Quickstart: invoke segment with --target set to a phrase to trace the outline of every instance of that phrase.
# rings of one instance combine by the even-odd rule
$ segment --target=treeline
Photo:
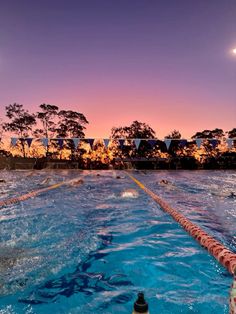
[[[73,110],[61,110],[58,106],[49,104],[41,104],[37,113],[31,113],[20,104],[14,103],[5,107],[5,116],[0,125],[1,139],[6,135],[18,138],[16,143],[8,147],[7,143],[1,142],[1,155],[8,156],[17,156],[53,159],[66,159],[80,162],[84,168],[89,166],[87,165],[93,163],[107,166],[112,163],[121,164],[123,160],[129,160],[136,162],[139,160],[152,160],[156,158],[162,159],[189,159],[202,164],[206,163],[210,159],[221,159],[228,156],[235,157],[236,128],[225,132],[221,129],[217,128],[213,130],[206,130],[194,133],[190,140],[186,141],[178,130],[173,130],[170,134],[166,135],[164,141],[158,139],[154,130],[146,123],[135,121],[129,126],[117,127],[112,127],[110,138],[103,140],[85,139],[85,132],[88,121],[84,114]],[[36,139],[32,144],[30,138]],[[228,139],[232,139],[229,143]]]

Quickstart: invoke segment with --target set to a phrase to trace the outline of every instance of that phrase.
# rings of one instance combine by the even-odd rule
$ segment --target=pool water
[[[0,313],[81,313],[85,314],[132,313],[132,306],[138,291],[144,291],[149,304],[150,314],[164,313],[229,313],[228,303],[229,289],[232,279],[226,270],[222,267],[166,213],[122,171],[45,171],[32,172],[28,171],[3,171],[0,176],[7,182],[0,185],[0,199],[18,195],[33,190],[42,188],[44,178],[50,177],[50,184],[80,177],[85,182],[80,186],[63,186],[17,204],[0,209]],[[154,192],[232,250],[236,252],[236,236],[235,232],[236,214],[236,199],[228,197],[231,191],[236,191],[236,173],[232,171],[135,171],[131,173]],[[167,179],[171,184],[167,186],[159,185],[160,179]],[[122,193],[130,189],[135,190],[134,197]]]

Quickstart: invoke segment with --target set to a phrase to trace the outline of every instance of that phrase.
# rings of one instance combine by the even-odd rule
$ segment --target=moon
[[[233,48],[232,51],[233,54],[236,55],[236,48]]]

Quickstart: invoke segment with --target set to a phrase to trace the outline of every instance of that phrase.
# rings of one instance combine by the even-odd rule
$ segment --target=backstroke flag
[[[199,138],[195,140],[198,147],[199,148],[200,148],[202,143],[202,139]]]
[[[48,138],[42,138],[41,140],[44,147],[47,147],[49,142]]]
[[[91,149],[92,148],[94,141],[94,139],[90,138],[88,139],[87,140],[87,141],[90,145]]]
[[[80,139],[78,138],[72,138],[72,140],[76,149],[77,149],[78,146],[80,142]]]
[[[233,145],[233,139],[229,138],[227,138],[226,141],[229,148],[231,149]]]
[[[151,145],[152,149],[155,145],[157,141],[155,140],[148,140],[148,143]]]
[[[58,144],[61,150],[63,147],[63,139],[61,138],[57,138],[59,139],[56,139]]]
[[[209,139],[210,143],[213,147],[214,148],[217,146],[218,142],[218,140],[214,139],[210,139],[210,141]]]
[[[32,144],[33,138],[25,138],[25,142],[26,141],[29,148],[30,148],[31,144]]]
[[[104,144],[107,149],[110,141],[109,139],[108,139],[103,139]]]
[[[19,138],[11,138],[11,144],[12,146],[16,146],[18,139]]]
[[[181,140],[180,141],[180,146],[184,148],[187,144],[187,140],[183,139]]]
[[[119,141],[119,145],[122,149],[123,148],[125,140],[124,139],[120,139],[117,141]]]
[[[136,149],[139,149],[140,144],[141,140],[142,139],[134,139],[134,144],[135,142]]]
[[[164,141],[166,145],[167,149],[168,151],[172,140],[170,139],[165,139]]]

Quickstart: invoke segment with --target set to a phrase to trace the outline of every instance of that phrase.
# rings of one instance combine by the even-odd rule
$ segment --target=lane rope
[[[208,250],[208,252],[216,258],[218,262],[224,266],[230,273],[234,275],[234,278],[230,293],[230,314],[236,314],[236,254],[231,251],[218,241],[204,231],[198,226],[193,223],[189,220],[186,217],[170,206],[163,200],[154,193],[138,180],[129,173],[125,172],[129,177],[157,203],[158,203],[163,210],[171,215],[173,219],[181,225],[192,237],[198,241],[201,246]],[[14,204],[28,199],[36,196],[45,192],[56,189],[64,185],[70,184],[78,180],[78,178],[67,181],[64,181],[47,187],[36,190],[30,192],[17,197],[10,198],[0,201],[0,209],[8,205]]]
[[[1,209],[6,206],[20,202],[36,196],[43,193],[56,189],[64,185],[67,185],[77,181],[80,178],[78,178],[67,181],[65,181],[54,184],[47,187],[32,191],[25,194],[19,196],[6,199],[2,201],[0,201],[0,209]]]
[[[221,243],[215,239],[206,232],[199,227],[188,219],[183,215],[169,205],[163,200],[154,193],[138,180],[129,173],[127,171],[126,173],[130,179],[131,179],[143,190],[157,203],[158,203],[163,210],[172,216],[173,219],[177,222],[203,247],[221,264],[232,274],[236,274],[236,254],[228,249]]]

